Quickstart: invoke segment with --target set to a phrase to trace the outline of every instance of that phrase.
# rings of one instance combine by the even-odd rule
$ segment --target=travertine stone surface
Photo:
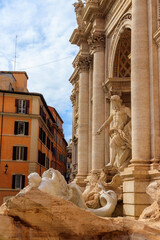
[[[138,239],[143,240],[159,240],[160,236],[160,228],[153,225],[151,228],[148,223],[132,220],[125,218],[100,218],[85,210],[80,209],[72,203],[55,196],[54,197],[42,192],[37,189],[32,189],[25,194],[20,194],[7,201],[5,204],[0,207],[0,239],[6,240],[10,239],[15,240],[23,239],[21,240],[38,240],[42,239],[55,240],[85,240],[83,239],[92,240],[107,239],[118,240],[123,240],[127,239],[136,240]]]
[[[83,181],[86,177],[88,173],[88,140],[89,120],[89,59],[88,55],[80,56],[79,56],[75,64],[76,68],[79,72],[79,105],[78,112],[79,116],[78,123],[78,172],[77,176],[76,181],[83,182]],[[87,44],[82,44],[82,47],[86,49]]]
[[[144,210],[140,216],[140,219],[147,219],[149,221],[159,221],[160,217],[160,180],[156,180],[158,181],[155,181],[149,184],[146,190],[146,193],[152,198],[154,202],[150,206],[145,209]]]
[[[145,0],[140,1],[136,0],[132,0],[132,24],[131,59],[131,100],[132,122],[132,156],[131,165],[121,174],[124,178],[124,182],[123,187],[125,202],[123,207],[124,215],[131,216],[135,217],[135,218],[139,217],[143,210],[150,204],[150,200],[147,195],[144,186],[148,185],[150,181],[149,170],[149,165],[151,157],[151,135],[150,92],[150,81],[149,58],[149,49],[148,26],[148,2]],[[130,190],[132,186],[134,190]]]
[[[149,160],[151,156],[150,128],[150,90],[149,67],[149,51],[148,28],[148,8],[146,0],[132,0],[132,30],[131,53],[131,92],[132,120],[132,159],[136,161],[142,162],[142,160]]]
[[[104,139],[104,133],[98,136],[96,133],[97,133],[97,131],[104,121],[105,113],[104,114],[105,109],[104,98],[104,92],[102,88],[102,83],[104,82],[105,76],[105,57],[104,48],[103,44],[101,48],[97,47],[94,51],[93,70],[93,96],[92,125],[92,170],[100,169],[104,167],[105,162],[105,158],[104,156],[105,152]]]
[[[78,134],[79,138],[78,145],[78,175],[86,175],[87,177],[88,171],[88,124],[89,114],[88,116],[89,108],[89,74],[88,70],[81,70],[80,74],[79,85],[79,123]]]

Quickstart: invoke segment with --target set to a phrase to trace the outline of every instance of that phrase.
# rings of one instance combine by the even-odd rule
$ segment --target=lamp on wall
[[[6,163],[5,168],[5,172],[4,173],[6,174],[8,169],[8,165]]]

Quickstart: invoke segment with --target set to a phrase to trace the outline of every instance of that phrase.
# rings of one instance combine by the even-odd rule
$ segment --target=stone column
[[[93,56],[93,98],[92,113],[92,170],[99,170],[103,168],[105,164],[105,157],[104,136],[104,130],[100,135],[96,135],[97,131],[101,126],[104,122],[105,118],[105,101],[104,92],[102,86],[103,81],[104,83],[105,77],[105,55],[104,46],[105,38],[103,34],[93,34],[93,35],[89,41],[90,46],[92,50]]]
[[[91,57],[90,61],[89,76],[89,142],[88,157],[88,171],[89,173],[92,169],[92,97],[93,93],[92,95],[93,85],[93,60]]]
[[[124,178],[123,191],[124,215],[129,216],[136,218],[140,215],[144,208],[148,206],[149,202],[149,198],[146,192],[146,187],[149,182],[149,176],[148,172],[151,155],[151,137],[150,114],[150,87],[149,64],[149,49],[148,26],[148,0],[132,0],[132,29],[131,62],[131,99],[132,121],[132,158],[130,166],[126,169],[122,175]]]
[[[151,155],[150,128],[150,89],[149,66],[149,50],[148,27],[148,13],[147,8],[148,8],[146,0],[133,0],[132,3],[133,18],[132,23],[132,44],[131,48],[132,50],[131,55],[132,59],[131,60],[131,96],[132,118],[132,157],[133,161],[139,163],[146,162],[147,164],[150,159]]]
[[[76,177],[77,181],[76,181],[81,187],[85,186],[84,180],[87,176],[88,172],[88,134],[89,128],[88,130],[89,116],[89,66],[88,57],[84,57],[80,56],[77,63],[77,67],[79,70],[79,112],[78,133],[78,173]]]
[[[160,127],[159,123],[160,121],[159,108],[160,110],[159,85],[160,79],[159,74],[160,64],[159,66],[158,61],[160,61],[160,30],[157,31],[157,8],[160,12],[159,3],[157,7],[157,3],[160,1],[153,0],[155,1],[149,1],[149,30],[150,60],[150,75],[151,87],[150,85],[151,93],[151,143],[151,157],[152,167],[151,165],[152,170],[159,169],[160,153]]]
[[[75,163],[75,153],[74,155],[75,150],[74,147],[75,149],[74,139],[75,133],[75,129],[74,131],[75,127],[75,106],[76,108],[75,104],[76,100],[75,89],[73,89],[72,94],[70,98],[72,102],[72,167]]]

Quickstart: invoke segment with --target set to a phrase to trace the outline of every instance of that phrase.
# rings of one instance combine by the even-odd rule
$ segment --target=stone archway
[[[126,105],[126,106],[131,107],[131,13],[127,12],[120,20],[116,27],[112,36],[108,62],[108,77],[106,82],[105,85],[109,94],[109,96],[116,94],[120,95],[123,101]]]
[[[114,61],[113,70],[113,77],[122,78],[130,78],[131,76],[131,57],[130,59],[131,53],[131,30],[127,28],[126,28],[122,34],[121,35],[118,43],[116,52]]]
[[[111,43],[110,51],[109,55],[108,64],[108,78],[113,78],[114,74],[114,65],[116,54],[117,49],[120,38],[125,36],[125,33],[129,32],[129,29],[131,33],[131,22],[132,16],[130,12],[125,13],[118,23],[116,27],[112,36]],[[131,40],[131,36],[130,34],[130,38]],[[131,45],[131,42],[130,43]]]

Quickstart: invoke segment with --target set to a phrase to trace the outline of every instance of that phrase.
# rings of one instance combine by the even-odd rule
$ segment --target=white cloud
[[[76,25],[76,19],[73,6],[74,0],[16,0],[16,5],[14,0],[0,0],[0,28],[1,32],[0,45],[0,56],[1,70],[13,70],[13,65],[15,46],[15,38],[18,34],[17,43],[17,66],[16,70],[22,70],[26,71],[29,77],[28,86],[29,91],[34,92],[39,92],[43,94],[48,105],[55,107],[64,121],[64,132],[67,140],[71,138],[72,110],[70,99],[70,96],[72,87],[68,80],[73,71],[72,62],[78,50],[77,46],[73,46],[69,43],[69,39]],[[50,64],[43,65],[43,64],[51,62]]]

